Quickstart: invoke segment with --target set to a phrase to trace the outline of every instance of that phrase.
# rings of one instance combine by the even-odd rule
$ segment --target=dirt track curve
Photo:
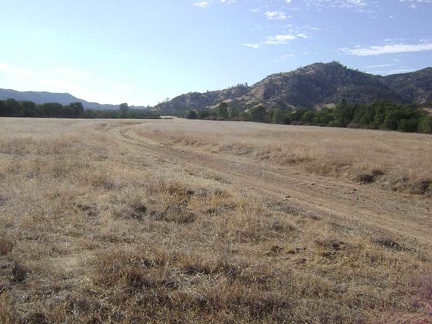
[[[139,131],[143,127],[143,123],[119,123],[101,127],[100,131],[108,133],[128,148],[134,158],[147,157],[151,156],[185,168],[206,170],[218,175],[227,180],[236,190],[278,201],[286,201],[293,209],[323,217],[331,217],[344,222],[358,224],[374,231],[389,231],[394,234],[399,235],[408,241],[415,241],[427,250],[432,251],[432,203],[430,198],[401,194],[381,189],[376,186],[345,182],[337,179],[319,177],[309,174],[302,174],[287,168],[258,164],[251,159],[247,160],[230,155],[203,152],[196,148],[168,146],[153,141],[142,136]]]

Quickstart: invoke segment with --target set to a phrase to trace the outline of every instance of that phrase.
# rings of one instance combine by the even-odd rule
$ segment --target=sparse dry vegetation
[[[176,120],[144,121],[117,121],[0,119],[0,323],[80,323],[207,322],[410,323],[426,323],[432,320],[431,212],[432,136],[353,130]]]
[[[420,134],[399,134],[394,132],[313,127],[286,126],[253,124],[243,125],[236,123],[219,123],[214,125],[207,121],[187,123],[177,123],[173,128],[159,122],[140,130],[139,134],[164,143],[204,149],[213,153],[228,153],[237,157],[253,158],[254,162],[270,163],[284,167],[295,168],[299,171],[321,176],[335,176],[345,180],[363,183],[377,182],[387,189],[409,193],[423,194],[432,192],[432,163],[431,136]]]

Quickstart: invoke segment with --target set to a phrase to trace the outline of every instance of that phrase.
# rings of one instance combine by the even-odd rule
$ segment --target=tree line
[[[14,99],[8,99],[4,100],[0,100],[0,117],[23,117],[46,118],[105,118],[109,119],[113,118],[156,119],[160,118],[160,114],[158,112],[147,110],[133,109],[129,108],[128,104],[124,103],[120,105],[118,110],[98,110],[84,109],[82,103],[78,102],[71,103],[68,105],[62,105],[58,103],[52,103],[36,104],[31,101],[18,101]]]
[[[229,107],[228,103],[223,102],[213,109],[205,109],[197,111],[193,110],[187,112],[186,118],[193,119],[224,120],[249,121],[279,124],[306,125],[357,128],[389,130],[408,132],[432,133],[432,116],[422,111],[418,105],[401,104],[388,101],[378,101],[368,104],[350,104],[344,98],[334,107],[317,110],[301,109],[294,111],[278,109],[267,109],[264,105],[260,104],[242,112],[235,107]]]

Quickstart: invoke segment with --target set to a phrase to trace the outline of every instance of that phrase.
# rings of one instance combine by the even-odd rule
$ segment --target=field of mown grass
[[[108,121],[17,119],[1,118],[0,124],[0,323],[142,323],[146,322],[241,323],[261,322],[354,323],[429,323],[432,319],[432,251],[389,233],[376,233],[358,223],[322,217],[291,208],[289,202],[252,193],[220,174],[164,160],[157,154],[129,146],[107,130],[139,124],[138,136],[168,146],[182,146],[215,154],[227,154],[255,163],[292,168],[304,173],[358,182],[376,181],[372,185],[430,199],[431,151],[432,136],[348,130],[285,127],[244,123],[195,122],[193,126],[176,121]],[[371,173],[372,179],[362,178]]]

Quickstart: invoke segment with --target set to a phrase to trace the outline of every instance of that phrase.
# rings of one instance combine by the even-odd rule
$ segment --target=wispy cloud
[[[285,44],[291,41],[293,41],[299,39],[305,39],[309,37],[304,33],[298,33],[296,34],[287,34],[281,35],[267,36],[265,40],[258,43],[247,43],[243,44],[243,46],[257,49],[263,46],[270,45],[278,45]]]
[[[284,55],[273,60],[276,63],[281,63],[286,61],[292,58],[293,56],[294,58],[294,54],[288,54]]]
[[[195,2],[194,5],[202,8],[205,8],[211,4],[211,2],[209,1],[202,1],[198,2]]]
[[[399,0],[399,2],[406,3],[408,4],[410,8],[415,9],[416,9],[418,4],[427,3],[432,4],[432,0]]]
[[[289,35],[282,35],[268,36],[265,42],[263,43],[268,44],[285,44],[289,41],[290,41],[294,40],[298,38],[296,35],[291,35],[287,34]]]
[[[389,54],[404,53],[413,52],[432,51],[432,43],[421,43],[419,44],[398,44],[390,45],[372,46],[362,47],[358,46],[354,48],[345,48],[341,50],[350,55],[359,56],[369,56]]]
[[[206,8],[211,5],[216,3],[231,4],[235,3],[238,1],[236,0],[210,0],[206,1],[202,1],[194,2],[194,5],[201,8]]]
[[[323,8],[327,7],[332,8],[346,9],[356,11],[364,11],[365,9],[366,8],[370,6],[369,0],[305,0],[306,3],[308,7],[318,7]]]
[[[244,44],[243,45],[243,46],[257,49],[258,48],[261,46],[257,43],[253,44],[255,43],[246,43]]]
[[[265,14],[266,18],[270,20],[285,20],[287,17],[285,13],[280,11],[266,11]]]
[[[365,67],[368,69],[373,69],[387,67],[393,66],[393,64],[382,64],[378,65],[371,65]]]

